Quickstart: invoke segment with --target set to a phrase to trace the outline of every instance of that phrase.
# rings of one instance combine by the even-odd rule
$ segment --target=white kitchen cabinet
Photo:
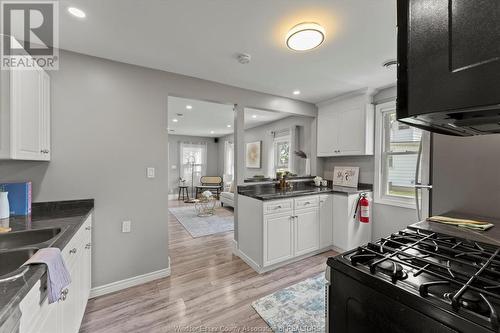
[[[50,112],[51,108],[50,95],[50,76],[39,66],[29,70],[15,69],[0,71],[0,89],[1,93],[0,116],[0,159],[35,160],[50,161],[51,141]]]
[[[46,295],[42,295],[40,288],[41,284],[40,281],[30,290],[24,299],[20,303],[21,314],[19,333],[78,333],[86,306],[90,287],[90,246],[86,245],[91,243],[91,228],[92,216],[89,217],[75,234],[62,251],[62,255],[64,259],[71,276],[71,283],[63,292],[60,299],[57,303],[49,304]],[[41,303],[39,299],[44,299]]]
[[[358,216],[354,217],[359,194],[350,194],[350,195],[334,193],[333,196],[333,243],[334,247],[340,250],[345,251],[355,248],[371,241],[373,217],[370,218],[370,223],[360,223]],[[370,201],[370,216],[372,216],[372,210],[371,193],[367,193]]]
[[[319,248],[325,248],[333,245],[333,210],[334,212],[333,203],[333,194],[329,194],[327,195],[320,195],[319,202],[319,221],[320,219],[319,227],[320,231],[319,232],[320,237],[319,244]]]
[[[288,214],[272,214],[264,217],[264,264],[265,266],[274,264],[292,258],[294,254],[293,250],[293,217]]]
[[[310,195],[302,196],[291,199],[262,201],[239,194],[238,203],[238,255],[253,268],[260,273],[270,270],[289,262],[317,253],[322,249],[326,250],[331,247],[331,243],[324,248],[320,247],[320,195]],[[331,217],[332,213],[327,214]]]
[[[312,252],[319,249],[319,211],[316,207],[312,209],[307,209],[295,211],[294,222],[294,233],[295,237],[294,250],[294,255],[298,256]]]
[[[365,95],[362,95],[351,98],[343,99],[319,105],[318,113],[317,140],[317,157],[343,156],[366,155],[373,155],[374,151],[374,107],[370,102],[370,98]]]

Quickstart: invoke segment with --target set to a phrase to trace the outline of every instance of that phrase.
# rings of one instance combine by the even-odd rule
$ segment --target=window
[[[229,141],[225,141],[224,144],[224,175],[225,181],[233,181],[234,179],[234,143]]]
[[[206,161],[207,147],[206,143],[184,143],[184,142],[180,144],[180,156],[181,164],[180,177],[185,180],[187,184],[194,186],[199,185],[199,181],[201,176],[205,175],[206,171]]]
[[[274,160],[275,171],[290,171],[290,136],[280,137],[274,139],[274,149],[275,155]]]
[[[375,167],[375,198],[376,202],[412,208],[415,208],[415,175],[419,148],[422,137],[422,131],[416,128],[401,123],[396,120],[395,102],[390,102],[377,106],[376,144]]]

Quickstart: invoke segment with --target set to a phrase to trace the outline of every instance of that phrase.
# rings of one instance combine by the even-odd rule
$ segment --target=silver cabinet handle
[[[85,226],[85,230],[91,230],[91,226],[87,226],[86,228]]]
[[[87,243],[85,247],[85,249],[90,249],[91,247],[91,243]]]
[[[308,205],[312,203],[309,202],[305,202],[304,205]]]
[[[43,149],[39,152],[46,154],[49,153],[49,150],[45,149]]]
[[[283,207],[280,205],[278,206],[276,206],[275,209],[280,209]]]
[[[61,295],[59,299],[61,301],[65,301],[69,292],[69,291],[66,287],[61,293]]]
[[[77,250],[78,249],[74,248],[70,250],[69,253],[72,254],[76,254]]]

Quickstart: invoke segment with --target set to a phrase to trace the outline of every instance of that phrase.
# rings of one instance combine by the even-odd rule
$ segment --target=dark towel
[[[49,304],[56,302],[59,300],[62,290],[68,286],[71,282],[71,278],[62,257],[60,249],[56,248],[44,248],[39,250],[29,259],[23,264],[23,266],[31,264],[45,264],[47,267],[47,277],[48,299]]]

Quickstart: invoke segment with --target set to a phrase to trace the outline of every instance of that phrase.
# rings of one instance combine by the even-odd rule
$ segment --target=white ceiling
[[[60,0],[60,45],[63,49],[201,78],[249,89],[314,102],[318,102],[337,95],[362,88],[377,88],[394,83],[396,79],[395,72],[384,69],[381,65],[386,59],[396,58],[396,0],[390,0],[153,0]],[[312,21],[322,24],[326,30],[326,41],[320,48],[304,53],[293,52],[286,48],[284,40],[287,31],[296,24],[305,21]],[[87,15],[86,19],[77,19],[66,13],[69,5],[83,9]],[[234,59],[237,52],[251,53],[252,59],[251,64],[241,65]],[[292,96],[292,90],[301,89],[302,95]]]
[[[234,119],[233,106],[205,101],[168,96],[168,124],[169,134],[174,135],[181,135],[207,137],[220,137],[234,133]],[[248,108],[245,111],[245,129],[247,129],[259,126],[288,117],[291,114]],[[190,109],[186,108],[189,104],[192,108]],[[177,122],[172,121],[176,118]]]
[[[168,124],[169,134],[208,137],[221,137],[233,133],[234,114],[232,105],[228,105],[169,96],[168,99]],[[187,104],[192,106],[191,110],[186,109]],[[231,129],[226,126],[231,124]],[[179,120],[175,123],[173,119]]]

